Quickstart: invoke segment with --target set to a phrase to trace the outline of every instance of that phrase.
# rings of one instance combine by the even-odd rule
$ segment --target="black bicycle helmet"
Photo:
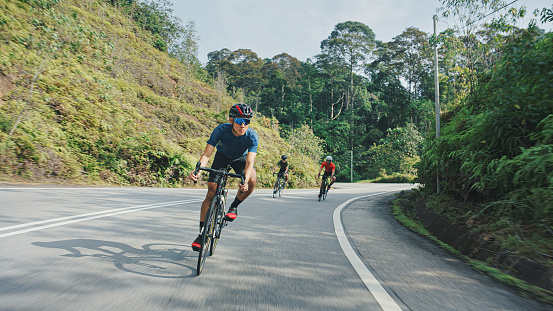
[[[286,160],[287,158],[287,156],[286,155],[282,155],[281,158],[282,160]]]
[[[229,113],[229,117],[238,118],[252,118],[253,114],[253,112],[250,106],[246,104],[242,103],[237,103],[230,108]]]

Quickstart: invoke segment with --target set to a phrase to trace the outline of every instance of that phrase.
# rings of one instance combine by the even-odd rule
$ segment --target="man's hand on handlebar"
[[[199,172],[196,176],[194,173],[196,172],[192,171],[189,176],[189,179],[193,181],[193,182],[197,182],[200,176]]]
[[[241,192],[245,192],[248,191],[249,187],[248,188],[248,183],[244,183],[246,184],[241,184],[239,185],[239,189]]]
[[[195,183],[197,182],[200,176],[199,168],[201,167],[201,162],[198,161],[196,165],[196,166],[195,170],[190,173],[189,178],[191,180]]]

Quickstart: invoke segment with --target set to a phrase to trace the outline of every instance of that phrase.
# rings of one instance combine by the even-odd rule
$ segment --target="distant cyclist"
[[[284,177],[285,183],[287,182],[288,178],[289,163],[287,161],[287,156],[282,154],[281,159],[276,165],[274,169],[274,173],[276,173],[277,168],[280,167],[279,171],[277,176],[281,176]]]
[[[204,168],[216,147],[217,149],[211,168],[217,170],[227,167],[228,163],[238,175],[244,170],[245,172],[245,184],[239,186],[239,190],[233,203],[232,203],[226,216],[227,221],[233,221],[237,216],[237,207],[241,203],[253,192],[256,181],[256,172],[254,168],[254,163],[257,151],[258,143],[258,135],[253,129],[249,128],[249,124],[253,115],[251,107],[242,103],[237,103],[230,108],[229,113],[229,123],[221,124],[214,129],[208,141],[204,152],[200,159],[201,166]],[[200,234],[204,225],[204,220],[211,202],[217,190],[217,175],[211,172],[208,179],[208,191],[206,197],[201,206],[200,221]],[[192,244],[193,250],[199,251],[201,247],[201,233]],[[188,177],[193,181],[197,181],[199,177],[192,171]]]
[[[331,162],[333,161],[331,156],[327,156],[325,160],[322,164],[319,170],[318,177],[322,176],[321,175],[321,172],[324,167],[325,171],[322,178],[323,181],[326,177],[331,177],[331,181],[327,188],[327,190],[331,188],[331,186],[335,181],[336,180],[335,173],[335,164]],[[321,188],[322,186],[322,180],[321,182]]]

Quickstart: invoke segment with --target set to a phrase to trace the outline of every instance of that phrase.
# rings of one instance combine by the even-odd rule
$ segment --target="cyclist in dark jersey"
[[[331,179],[331,181],[327,188],[327,190],[331,188],[331,186],[335,181],[336,180],[335,173],[335,165],[332,161],[332,157],[331,156],[327,156],[325,160],[322,164],[319,171],[318,176],[318,177],[322,176],[320,174],[324,166],[325,171],[322,178],[324,180],[325,177],[329,176]],[[322,187],[322,183],[321,181],[321,185]]]
[[[229,123],[221,124],[214,129],[207,143],[205,150],[200,159],[201,166],[205,167],[214,150],[217,149],[211,168],[216,170],[227,167],[228,163],[238,175],[245,170],[245,184],[239,186],[239,190],[226,215],[227,221],[233,221],[237,216],[237,207],[241,203],[253,192],[256,181],[256,172],[254,168],[254,161],[256,156],[258,144],[258,134],[252,129],[248,127],[253,114],[251,107],[242,103],[237,103],[230,108],[229,115]],[[217,175],[210,172],[208,180],[208,191],[206,197],[201,206],[200,221],[200,233],[202,230],[206,214],[210,204],[216,193],[217,187]],[[192,244],[193,250],[198,251],[201,247],[201,236],[200,234]],[[193,181],[197,181],[199,176],[192,171],[188,177]]]
[[[288,175],[289,165],[287,161],[287,156],[282,154],[281,159],[276,165],[274,169],[274,174],[279,166],[280,168],[280,169],[277,176],[283,176],[286,184],[288,179]]]

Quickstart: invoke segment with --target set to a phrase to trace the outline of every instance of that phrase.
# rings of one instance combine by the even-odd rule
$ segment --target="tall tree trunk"
[[[334,92],[333,91],[335,90],[331,89],[331,119],[334,119],[334,107],[333,96]]]

